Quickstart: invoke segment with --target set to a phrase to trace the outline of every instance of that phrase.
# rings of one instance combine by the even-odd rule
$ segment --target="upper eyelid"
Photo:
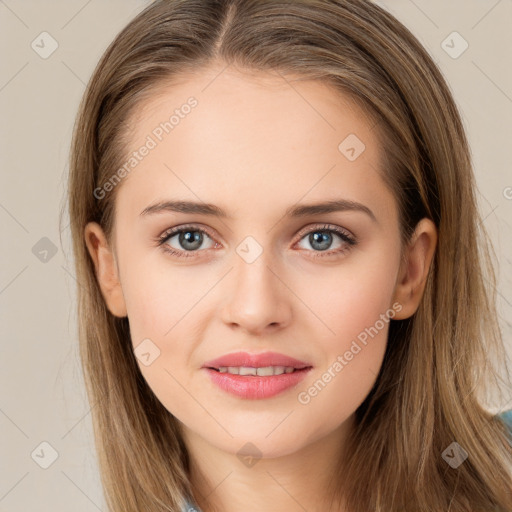
[[[327,223],[320,223],[324,225],[319,225],[311,227],[307,227],[302,229],[298,232],[298,236],[302,236],[310,233],[315,231],[331,231],[336,232],[340,231],[347,236],[352,239],[356,240],[356,236],[347,229],[343,227]]]
[[[167,229],[157,238],[161,239],[165,239],[186,230],[203,232],[207,234],[213,239],[212,233],[210,233],[210,230],[202,226],[190,224],[192,225],[185,225]]]

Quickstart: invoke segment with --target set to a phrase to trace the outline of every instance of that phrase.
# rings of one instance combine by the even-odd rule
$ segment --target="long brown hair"
[[[111,512],[179,511],[182,496],[195,496],[189,480],[189,460],[176,419],[159,402],[141,375],[131,348],[128,319],[114,317],[105,305],[84,240],[84,226],[91,221],[99,222],[110,238],[113,228],[115,195],[122,183],[98,199],[94,191],[108,180],[126,159],[128,134],[125,126],[139,104],[159,87],[215,61],[254,71],[273,71],[294,79],[317,79],[350,96],[373,116],[385,156],[383,177],[395,196],[399,209],[402,240],[405,245],[420,218],[429,217],[438,228],[438,243],[420,307],[410,319],[391,322],[387,350],[376,384],[356,413],[356,427],[343,460],[343,474],[333,476],[333,501],[341,491],[338,482],[345,480],[343,496],[351,512],[456,511],[512,511],[512,456],[504,425],[482,406],[485,396],[499,381],[497,362],[506,360],[496,312],[496,282],[492,248],[477,207],[475,182],[468,144],[459,113],[444,78],[424,48],[408,29],[382,8],[365,0],[163,0],[152,3],[122,30],[103,55],[90,80],[77,116],[70,157],[69,208],[77,277],[80,351],[92,414],[97,451],[106,498]],[[446,463],[441,453],[455,441],[466,450],[470,457],[455,470]]]

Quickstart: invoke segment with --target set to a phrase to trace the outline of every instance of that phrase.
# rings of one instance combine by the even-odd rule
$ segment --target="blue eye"
[[[306,240],[314,250],[314,252],[320,252],[320,253],[330,250],[337,237],[341,241],[338,247],[342,246],[341,249],[335,249],[328,252],[329,255],[338,254],[346,251],[356,243],[354,239],[347,233],[337,228],[329,227],[325,227],[320,229],[317,228],[307,233],[301,240]],[[323,256],[323,254],[319,254],[318,256]]]
[[[306,240],[314,250],[313,257],[317,257],[338,256],[348,252],[351,248],[357,244],[356,239],[347,232],[336,226],[326,225],[308,231],[302,236],[300,241]],[[341,248],[329,250],[333,243],[333,239],[337,237],[341,242]]]
[[[158,242],[166,252],[179,257],[189,257],[194,255],[186,252],[197,252],[203,243],[205,235],[211,239],[208,233],[204,229],[193,226],[187,226],[177,229],[173,229],[164,233]],[[181,250],[178,246],[177,250],[168,244],[170,240],[176,237],[178,235],[177,239],[178,243],[185,250]]]
[[[190,225],[171,229],[162,234],[157,240],[158,244],[166,252],[174,256],[181,257],[194,257],[205,241],[208,238],[211,242],[210,247],[202,248],[206,250],[217,246],[208,232],[204,229],[194,225]],[[336,226],[326,225],[315,228],[303,233],[299,241],[300,242],[305,238],[313,249],[313,257],[320,257],[341,255],[347,252],[357,244],[357,240],[347,232]],[[329,250],[332,245],[336,237],[341,241],[341,247],[333,250]],[[170,241],[176,237],[178,247],[171,245]]]

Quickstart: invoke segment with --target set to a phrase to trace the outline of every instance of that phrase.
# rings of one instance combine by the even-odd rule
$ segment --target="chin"
[[[265,423],[240,425],[236,428],[227,429],[233,437],[223,436],[223,440],[217,439],[210,439],[211,443],[217,445],[219,449],[237,456],[248,454],[258,458],[262,457],[267,458],[274,458],[289,455],[295,452],[308,443],[304,429],[296,425],[293,426],[293,432],[287,429],[279,430],[284,425],[278,426],[282,420],[282,416],[271,427],[267,427]],[[305,435],[296,435],[302,431]]]
[[[296,442],[286,441],[281,438],[270,439],[261,434],[257,436],[236,437],[229,442],[228,446],[223,446],[219,448],[239,458],[244,464],[247,459],[250,466],[251,456],[254,460],[263,459],[269,459],[287,456],[294,453],[302,446]]]

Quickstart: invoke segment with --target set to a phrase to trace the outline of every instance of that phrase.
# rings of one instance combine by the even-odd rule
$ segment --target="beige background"
[[[150,0],[46,0],[0,0],[0,23],[1,63],[0,76],[1,152],[0,218],[2,233],[0,280],[1,338],[0,427],[1,431],[0,512],[53,511],[92,512],[105,509],[94,453],[89,406],[85,397],[77,350],[74,276],[67,221],[63,225],[61,246],[58,215],[64,196],[70,138],[77,106],[95,64],[112,38]],[[445,75],[462,112],[472,148],[482,210],[500,262],[499,307],[504,336],[510,351],[512,342],[512,178],[510,155],[512,111],[512,77],[510,53],[512,46],[512,2],[508,0],[382,0],[378,2],[400,19],[425,45]],[[466,51],[455,59],[447,54],[441,43],[455,30],[470,44]],[[31,48],[45,30],[58,42],[58,49],[45,60]],[[512,407],[511,389],[504,391],[508,398],[489,405],[495,408]],[[51,462],[51,448],[39,443],[48,442],[59,455],[46,470],[39,465]],[[448,41],[455,51],[461,48],[461,40]]]

